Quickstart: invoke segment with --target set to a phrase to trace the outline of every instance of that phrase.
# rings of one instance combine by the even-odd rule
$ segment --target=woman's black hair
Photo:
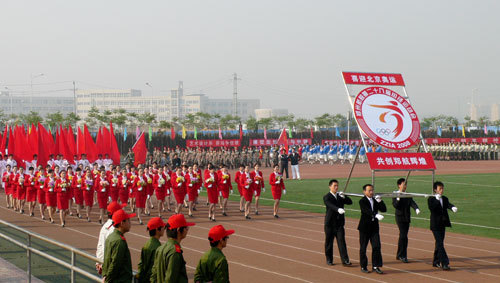
[[[210,237],[208,237],[209,242],[211,247],[217,247],[220,241],[221,240],[217,241],[212,242],[213,239]]]
[[[173,229],[170,229],[170,225],[167,223],[166,225],[167,229],[166,231],[168,239],[169,238],[177,239],[176,238],[178,237],[178,233],[183,233],[183,232],[186,227],[181,227]]]

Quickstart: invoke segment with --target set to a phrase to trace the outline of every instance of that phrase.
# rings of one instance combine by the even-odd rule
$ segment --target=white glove
[[[202,187],[200,187],[198,191],[198,193],[202,192]]]
[[[286,195],[286,190],[283,190],[283,194]]]
[[[345,210],[342,208],[338,208],[338,213],[342,215],[343,214],[345,213]]]
[[[398,198],[396,198],[397,201],[401,201],[400,200],[399,196]]]
[[[147,199],[150,199],[151,196],[149,195],[147,195]]]
[[[189,187],[192,187],[194,185],[191,183],[190,182]]]
[[[233,194],[233,190],[231,190],[230,192],[231,196]]]
[[[343,198],[344,200],[345,196],[343,192],[339,192],[338,195],[342,198]]]
[[[281,181],[276,181],[275,184],[279,184],[280,182]]]
[[[201,189],[197,190],[197,191],[199,195],[201,191],[199,190]]]
[[[222,193],[223,192],[219,191],[219,196],[222,197]]]
[[[261,189],[263,190],[261,191],[265,192],[266,191],[265,187]]]
[[[254,195],[257,196],[257,191],[254,191]]]
[[[435,197],[438,201],[439,200],[441,199],[441,195],[440,194],[436,194]]]
[[[458,208],[454,206],[450,209],[455,213],[458,211]]]
[[[378,196],[375,196],[375,200],[379,203],[383,200],[381,199],[380,195],[376,195]]]
[[[207,188],[211,188],[212,186],[212,184],[211,184],[207,186],[209,187]]]
[[[376,214],[375,217],[376,218],[380,221],[384,219],[384,216],[380,214]]]
[[[419,215],[421,211],[417,208],[415,211],[417,215]]]
[[[182,183],[180,183],[176,186],[181,187],[182,185]]]

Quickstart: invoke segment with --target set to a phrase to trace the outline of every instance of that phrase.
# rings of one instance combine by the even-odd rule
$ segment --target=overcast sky
[[[467,114],[472,92],[476,89],[475,103],[482,104],[488,117],[490,103],[500,103],[500,16],[500,1],[293,1],[289,0],[213,1],[12,1],[2,0],[0,21],[0,87],[19,91],[29,89],[30,74],[45,73],[44,77],[34,79],[35,91],[62,90],[51,94],[61,95],[71,93],[65,90],[73,87],[68,81],[76,80],[78,89],[104,87],[141,89],[145,95],[172,89],[182,80],[187,93],[202,91],[213,98],[232,98],[232,73],[239,73],[239,98],[259,98],[263,107],[287,108],[297,116],[311,118],[323,113],[346,113],[348,103],[340,71],[394,72],[403,74],[413,105],[420,117],[440,114],[453,115],[461,118]],[[57,84],[39,85],[53,82],[63,82]]]

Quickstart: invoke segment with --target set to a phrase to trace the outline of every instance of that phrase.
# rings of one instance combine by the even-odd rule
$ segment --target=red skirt
[[[13,198],[17,199],[17,185],[13,185],[15,186],[11,186],[11,194],[13,197]]]
[[[159,188],[161,187],[157,188],[156,187],[155,192],[156,198],[161,201],[164,201],[165,199],[165,193],[166,189],[164,188]]]
[[[58,192],[57,195],[57,208],[60,210],[66,210],[69,208],[68,199],[68,192]]]
[[[83,191],[79,188],[75,188],[74,190],[73,188],[73,193],[75,201],[75,204],[79,205],[83,205]]]
[[[5,191],[6,195],[12,195],[13,193],[12,187],[9,185],[5,185]]]
[[[217,204],[218,202],[218,190],[216,189],[209,188],[207,189],[207,193],[208,199],[210,204]]]
[[[173,191],[176,201],[178,204],[183,203],[186,195],[186,191],[183,189],[174,189]]]
[[[97,191],[97,198],[100,210],[101,209],[106,209],[108,204],[108,191],[104,192]]]
[[[26,197],[26,188],[24,187],[17,186],[19,187],[17,187],[16,198],[20,200],[24,200]]]
[[[38,203],[41,204],[46,204],[45,191],[42,189],[37,189],[37,195]]]
[[[261,189],[262,189],[259,185],[259,187],[253,189],[254,193],[254,194],[256,197],[260,197],[261,193]]]
[[[92,190],[86,191],[88,190],[84,190],[83,193],[83,197],[85,206],[92,207],[94,202],[94,191]]]
[[[117,201],[118,199],[119,191],[118,187],[114,186],[116,187],[111,186],[110,191],[110,196],[112,200],[113,201]]]
[[[253,195],[253,193],[254,195],[253,190],[251,186],[249,188],[245,188],[241,189],[243,190],[243,195],[246,201],[248,202],[252,202]]]
[[[128,203],[129,195],[129,189],[127,188],[123,188],[119,190],[119,196],[120,202],[125,204]]]
[[[145,208],[146,198],[147,200],[147,195],[145,189],[142,190],[144,191],[139,191],[135,192],[136,206],[137,208],[141,208],[143,209]]]
[[[34,187],[28,187],[26,191],[26,201],[29,202],[35,202],[37,198],[37,189]]]
[[[154,188],[152,184],[147,184],[146,189],[147,195],[149,195],[149,196],[153,195],[154,191]]]
[[[271,192],[272,190],[272,195],[274,200],[279,200],[281,199],[282,191],[280,187],[272,187]]]
[[[188,198],[188,199],[190,202],[194,202],[196,199],[198,195],[198,190],[197,186],[193,184],[192,188],[191,186],[190,188],[188,184],[187,190]]]
[[[56,207],[57,205],[57,193],[53,192],[46,192],[45,197],[46,203],[48,207]]]
[[[244,195],[243,196],[243,191],[242,186],[238,184],[237,186],[238,190],[240,196],[243,197]]]

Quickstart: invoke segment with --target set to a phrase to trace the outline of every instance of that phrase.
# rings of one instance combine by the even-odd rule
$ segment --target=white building
[[[14,95],[8,91],[0,91],[0,110],[3,110],[3,114],[27,114],[31,111],[36,112],[41,116],[44,117],[48,114],[53,113],[60,112],[65,115],[74,111],[74,101],[73,97],[61,96],[34,96],[31,98],[28,96],[18,95]]]
[[[286,109],[269,109],[271,108],[266,109],[262,108],[264,109],[255,109],[255,116],[257,120],[259,120],[265,118],[277,117],[284,116],[288,115],[288,110]]]
[[[117,109],[122,108],[129,112],[141,114],[147,112],[155,114],[159,121],[165,120],[169,121],[176,117],[182,118],[187,114],[201,112],[224,115],[231,114],[232,99],[210,99],[204,94],[184,94],[183,83],[179,81],[179,87],[161,95],[157,96],[143,96],[140,90],[129,89],[127,90],[115,90],[111,89],[97,90],[79,90],[76,92],[77,106],[77,114],[83,119],[87,118],[88,113],[93,106],[97,107],[100,111]],[[257,99],[242,99],[238,101],[238,115],[244,119],[253,116],[254,110],[260,106],[260,101]]]
[[[491,121],[495,121],[500,120],[499,105],[497,103],[493,103],[491,107],[491,114],[490,119]]]

